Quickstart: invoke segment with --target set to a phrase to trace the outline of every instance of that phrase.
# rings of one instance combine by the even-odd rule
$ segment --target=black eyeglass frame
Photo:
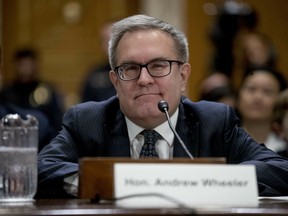
[[[146,68],[147,71],[151,77],[163,77],[168,76],[171,72],[172,64],[174,63],[178,63],[178,65],[180,65],[184,64],[184,62],[176,60],[169,60],[163,59],[165,60],[155,60],[145,64],[127,63],[125,63],[114,68],[114,70],[119,78],[120,79],[124,81],[130,81],[135,80],[139,78],[141,74],[142,68]],[[163,61],[169,62],[169,73],[168,73],[164,75],[156,76],[151,74],[148,68],[148,65],[156,62],[160,62]],[[123,79],[120,75],[119,68],[124,66],[125,65],[135,65],[140,67],[139,73],[135,78],[129,79]]]

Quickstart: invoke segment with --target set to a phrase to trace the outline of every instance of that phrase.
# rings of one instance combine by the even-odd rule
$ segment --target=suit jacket
[[[194,157],[225,157],[228,164],[255,164],[258,181],[259,193],[261,196],[274,195],[288,195],[288,160],[281,157],[267,148],[262,144],[256,143],[239,125],[239,120],[236,116],[232,108],[223,104],[203,101],[195,103],[183,97],[179,106],[179,113],[176,130]],[[78,171],[78,159],[85,156],[98,157],[130,157],[130,144],[124,114],[120,111],[119,102],[117,97],[112,97],[106,101],[98,102],[89,102],[76,105],[69,109],[64,116],[62,128],[60,132],[51,142],[51,143],[43,148],[39,155],[38,163],[39,181],[39,194],[47,194],[48,187],[49,196],[53,196],[63,188],[63,178],[75,173]],[[187,157],[187,155],[179,143],[175,138],[173,157]]]

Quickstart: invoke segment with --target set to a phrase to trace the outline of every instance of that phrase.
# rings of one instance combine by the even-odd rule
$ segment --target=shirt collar
[[[169,126],[168,121],[165,121],[165,122],[153,129],[156,131],[167,141],[170,146],[172,146],[173,145],[174,135]],[[137,135],[145,129],[139,126],[134,123],[129,119],[125,116],[128,132],[130,143],[134,140]],[[171,116],[170,120],[173,127],[175,129],[179,113],[179,108],[177,108],[176,112]]]

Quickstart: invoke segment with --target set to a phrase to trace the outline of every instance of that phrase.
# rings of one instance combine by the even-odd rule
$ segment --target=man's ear
[[[189,78],[191,71],[191,67],[189,63],[186,63],[181,66],[181,70],[182,84],[181,91],[184,92],[186,88],[186,84]]]
[[[115,89],[117,89],[118,82],[118,78],[116,73],[114,73],[116,72],[112,70],[109,72],[109,76],[112,83]]]

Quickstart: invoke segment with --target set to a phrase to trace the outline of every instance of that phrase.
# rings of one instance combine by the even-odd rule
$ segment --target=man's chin
[[[134,112],[138,118],[144,118],[142,119],[149,118],[156,118],[164,114],[159,111],[157,103],[152,103],[150,104],[144,104],[140,106],[135,107]],[[132,109],[131,111],[133,112]]]
[[[142,115],[138,115],[136,119],[134,119],[135,123],[145,128],[154,128],[159,125],[163,123],[165,120],[165,118],[163,114],[158,112],[156,115],[156,113],[152,114],[152,113],[147,114],[143,113]],[[133,122],[133,119],[132,120]]]
[[[142,102],[137,104],[140,110],[141,108],[143,111],[148,110],[146,111],[152,112],[159,111],[158,108],[158,103],[161,99],[160,97],[158,98],[159,97],[155,98],[156,97],[149,99],[151,100],[144,101],[146,102],[140,101]]]

